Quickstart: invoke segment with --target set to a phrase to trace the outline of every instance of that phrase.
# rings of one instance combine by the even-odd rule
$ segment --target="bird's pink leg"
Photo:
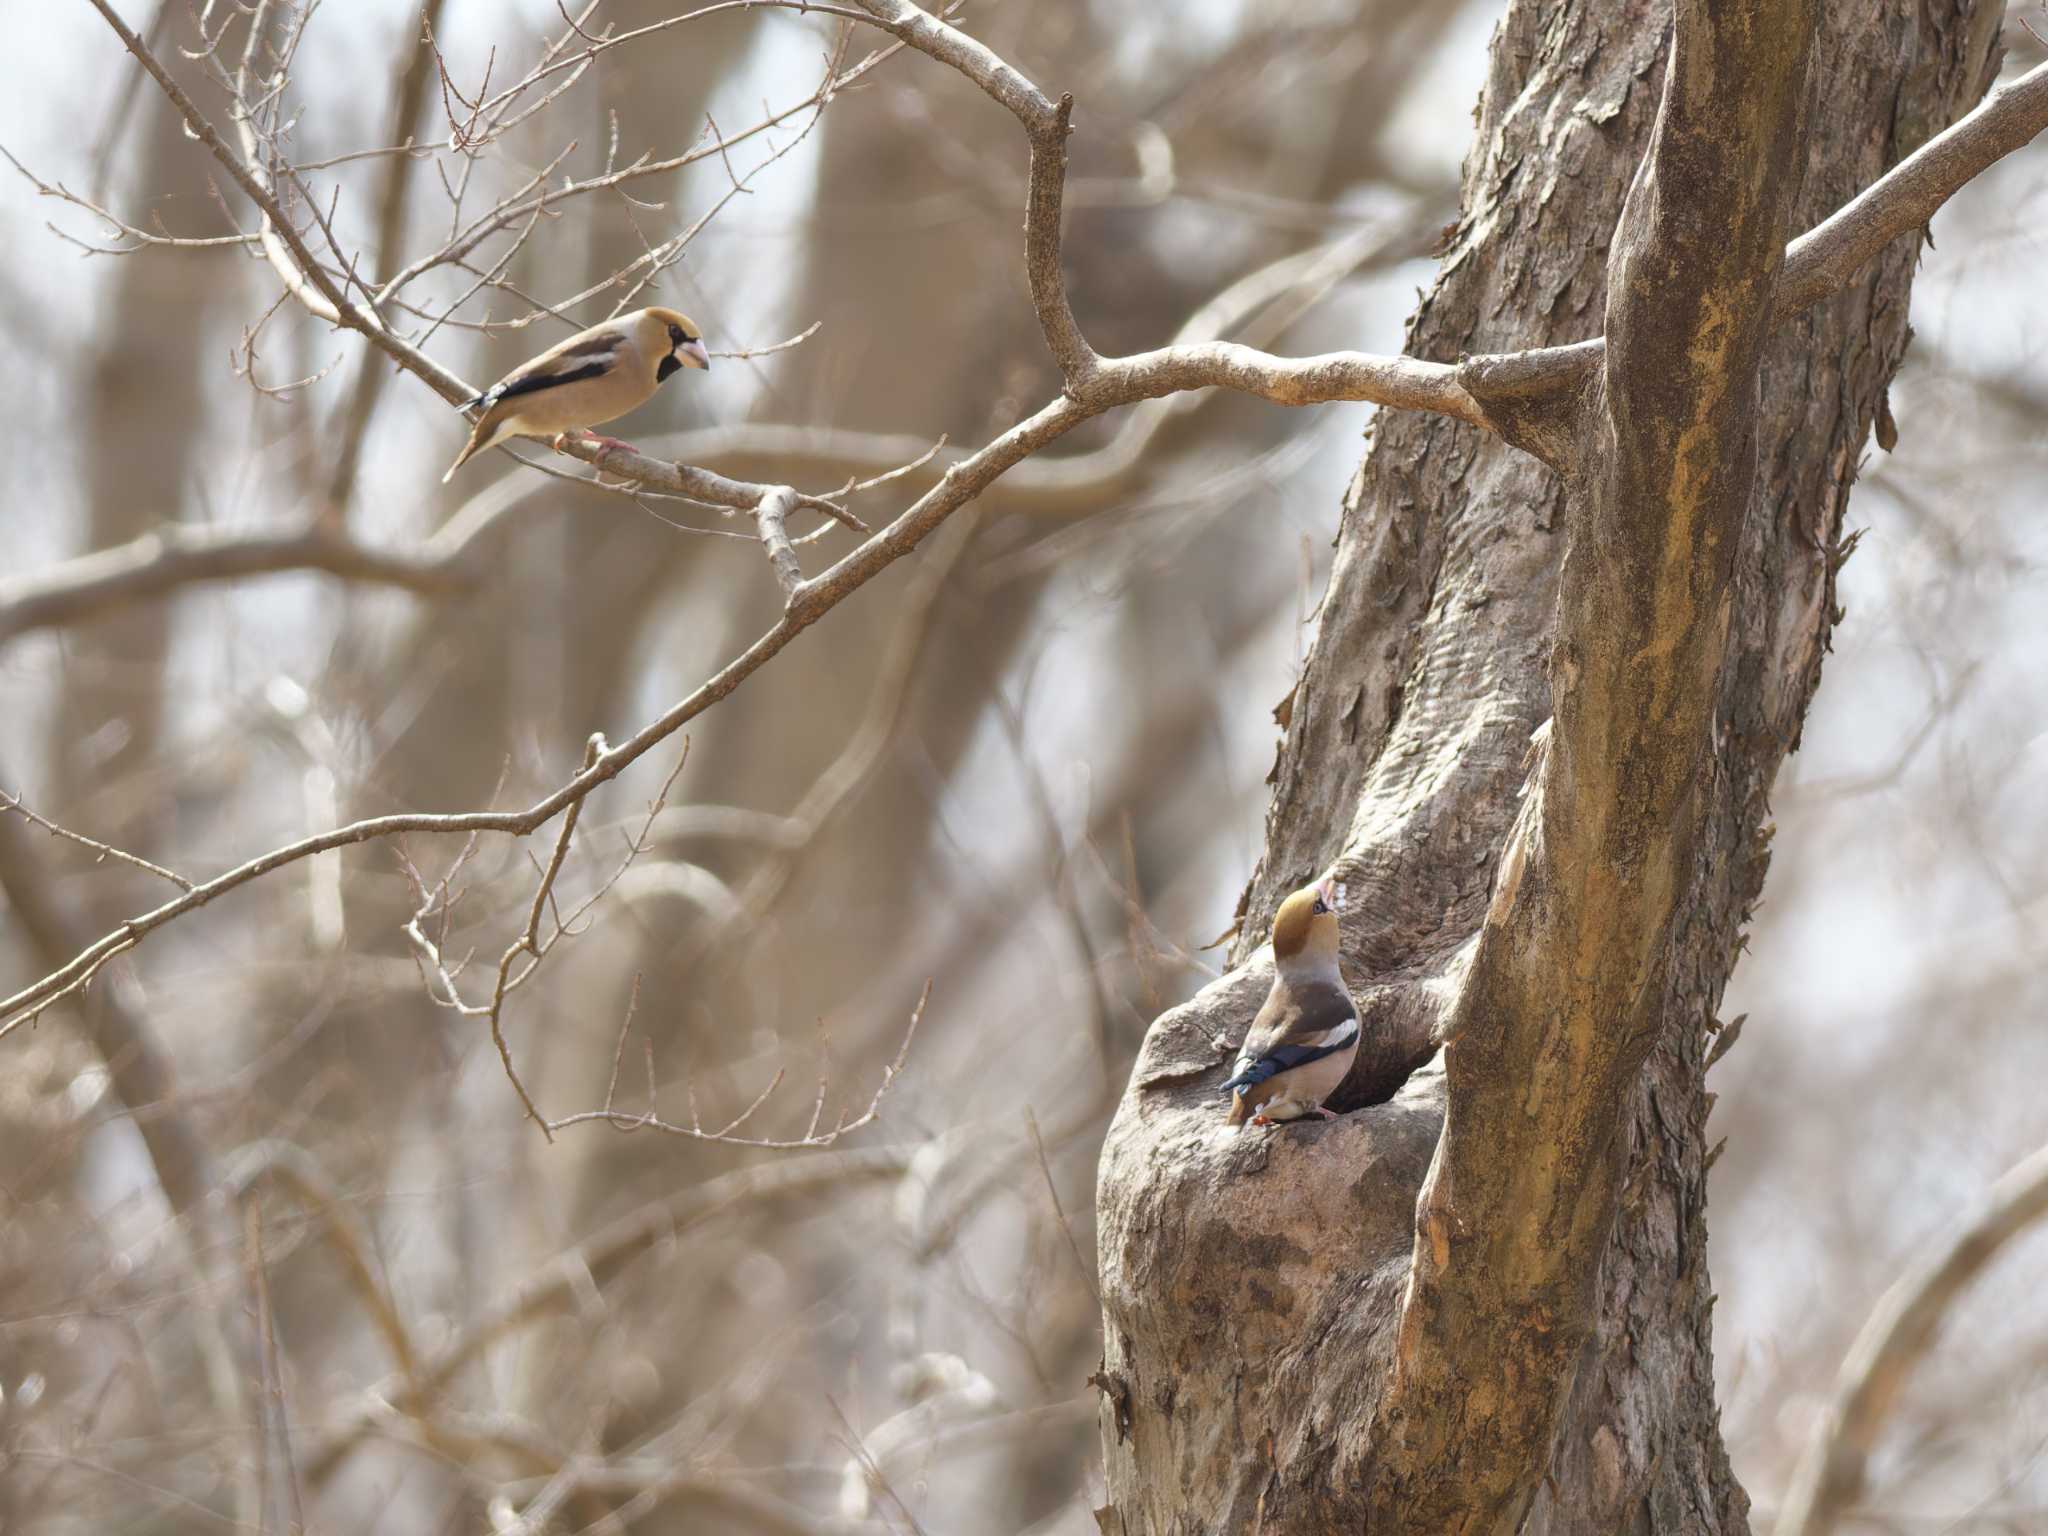
[[[1317,1107],[1296,1118],[1305,1120],[1311,1114],[1325,1121],[1333,1121],[1339,1117],[1336,1113],[1325,1108]],[[1261,1112],[1253,1116],[1250,1123],[1256,1126],[1278,1125],[1290,1122],[1278,1121]]]
[[[637,452],[633,445],[622,440],[584,430],[573,435],[596,445],[600,451],[594,465],[602,472],[605,459],[610,453],[616,451]],[[557,452],[565,452],[565,445],[572,435],[565,433],[556,435],[552,445]]]

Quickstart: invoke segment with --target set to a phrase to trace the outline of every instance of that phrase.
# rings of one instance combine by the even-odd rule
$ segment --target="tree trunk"
[[[1553,470],[1471,427],[1384,413],[1344,508],[1335,570],[1280,754],[1264,860],[1247,893],[1236,970],[1153,1025],[1103,1150],[1098,1200],[1105,1329],[1102,1418],[1112,1531],[1744,1531],[1749,1507],[1719,1440],[1705,1253],[1706,1067],[1716,1010],[1767,862],[1769,784],[1799,734],[1833,622],[1846,493],[1904,347],[1913,251],[1902,241],[1837,297],[1801,316],[1773,317],[1770,294],[1783,246],[1975,103],[1992,78],[1999,4],[1681,6],[1678,63],[1668,8],[1526,0],[1498,28],[1456,235],[1409,334],[1410,355],[1445,360],[1608,335],[1609,349]],[[1368,1035],[1333,1125],[1225,1133],[1216,1084],[1272,974],[1260,940],[1281,895],[1332,866],[1350,889],[1343,959]]]

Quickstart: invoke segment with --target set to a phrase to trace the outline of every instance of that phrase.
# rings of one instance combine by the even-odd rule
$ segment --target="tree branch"
[[[1912,1267],[1885,1292],[1843,1361],[1831,1406],[1818,1424],[1796,1468],[1774,1536],[1828,1536],[1843,1513],[1863,1496],[1867,1462],[1879,1433],[1917,1367],[1932,1348],[1948,1311],[2003,1246],[2048,1216],[2048,1147],[2041,1148],[2012,1168],[1989,1189],[1980,1208],[1944,1246]]]
[[[1775,298],[1779,319],[1788,318],[1837,293],[1894,240],[1925,228],[1950,197],[1996,162],[2023,147],[2048,128],[2048,62],[1991,92],[1975,109],[1900,162],[1876,182],[1789,246]]]
[[[262,243],[272,265],[289,290],[317,317],[362,334],[403,368],[424,380],[446,401],[459,405],[475,397],[478,391],[394,333],[372,311],[356,305],[315,258],[270,190],[263,185],[245,155],[254,153],[254,134],[244,102],[238,121],[242,122],[246,153],[238,154],[222,137],[138,37],[103,0],[92,0],[93,5],[155,80],[185,120],[188,129],[210,152],[263,214]],[[769,495],[789,489],[806,506],[826,513],[852,528],[865,531],[859,520],[820,499],[780,486],[745,486],[716,475],[679,466],[659,466],[632,453],[614,454],[631,477],[653,487],[714,504],[753,510]],[[571,450],[589,463],[601,457],[597,446],[577,441]]]
[[[308,570],[434,597],[470,589],[481,576],[480,541],[526,498],[509,479],[486,489],[418,549],[378,549],[317,523],[302,529],[238,533],[174,523],[128,544],[83,555],[32,575],[0,581],[0,644],[36,629],[65,626],[196,583]],[[889,471],[858,490],[900,477],[931,480],[971,456],[967,450],[937,449],[912,436],[745,421],[671,434],[665,444],[672,457],[643,456],[652,488],[730,510],[751,511],[755,483],[727,476],[709,466],[773,465],[780,473],[826,474]],[[1212,341],[1233,328],[1252,338],[1276,333],[1282,319],[1355,271],[1422,248],[1410,227],[1441,223],[1420,209],[1260,267],[1231,285],[1189,317],[1175,337],[1175,348]],[[1215,396],[1191,391],[1144,399],[1122,418],[1109,442],[1081,454],[1027,459],[991,487],[1041,513],[1063,516],[1097,504],[1128,480],[1165,424]],[[866,525],[839,504],[843,490],[828,498],[799,496],[796,503],[866,532]]]
[[[258,1350],[242,1288],[233,1282],[234,1230],[232,1209],[211,1198],[221,1184],[213,1154],[193,1114],[179,1100],[173,1063],[151,1020],[116,988],[82,1000],[76,1012],[80,1030],[106,1068],[113,1094],[132,1116],[163,1201],[181,1225],[180,1234],[197,1290],[202,1294],[219,1284],[226,1299],[197,1306],[206,1381],[228,1423],[247,1422],[259,1369]],[[57,901],[52,878],[11,818],[0,816],[0,885],[12,922],[30,950],[48,965],[77,952],[82,938],[75,917]],[[244,1518],[257,1512],[253,1477],[246,1473],[237,1478],[237,1501]]]
[[[799,1199],[831,1189],[893,1179],[909,1168],[913,1148],[875,1148],[779,1160],[721,1175],[623,1217],[530,1274],[468,1328],[420,1362],[410,1381],[372,1393],[371,1405],[327,1435],[308,1460],[308,1481],[317,1486],[335,1471],[349,1452],[392,1406],[409,1415],[428,1416],[435,1400],[497,1340],[571,1305],[592,1288],[602,1289],[643,1253],[730,1212],[765,1212],[773,1202]]]
[[[354,492],[369,425],[390,374],[366,351],[358,361],[354,382],[335,437],[338,447],[327,490],[327,502],[336,515],[344,515]],[[436,73],[433,57],[423,41],[439,25],[446,0],[427,0],[420,16],[419,33],[409,34],[406,59],[393,100],[388,140],[409,147]],[[399,264],[408,228],[407,197],[416,156],[398,152],[387,159],[376,198],[373,227],[379,232],[373,270],[381,274]]]
[[[476,390],[396,337],[381,321],[349,300],[310,252],[294,226],[243,156],[227,143],[158,60],[143,40],[124,23],[106,0],[90,1],[183,117],[192,136],[199,140],[265,217],[261,240],[274,270],[306,308],[324,320],[356,331],[426,382],[447,401],[456,405],[475,396]]]
[[[1944,203],[1971,180],[2048,129],[2048,64],[2043,64],[1987,96],[1975,109],[1922,146],[1819,225],[1790,243],[1772,302],[1779,324],[1841,291],[1894,240],[1926,227]],[[1507,355],[1466,359],[1461,380],[1488,410],[1568,397],[1583,388],[1605,363],[1606,340],[1598,337],[1583,342]]]
[[[59,969],[0,1001],[0,1039],[91,979],[105,964],[165,924],[249,882],[318,853],[400,833],[453,834],[492,832],[526,835],[548,823],[737,688],[828,611],[894,563],[1004,471],[1098,412],[1061,398],[944,473],[937,484],[888,526],[826,571],[796,587],[781,619],[731,662],[676,705],[524,811],[435,814],[406,813],[369,818],[285,845],[245,862],[110,931]]]
[[[379,550],[318,524],[298,531],[244,533],[172,524],[128,543],[82,555],[43,572],[0,581],[0,644],[36,629],[76,623],[196,583],[299,570],[315,571],[353,581],[392,586],[426,595],[440,595],[467,583],[462,566],[466,548],[413,552]]]
[[[1083,382],[955,465],[884,529],[815,578],[791,582],[786,561],[774,568],[788,600],[783,618],[694,692],[524,812],[373,817],[272,850],[120,925],[54,972],[0,1002],[0,1037],[91,979],[101,966],[165,923],[267,873],[312,855],[395,833],[531,833],[611,779],[655,745],[730,694],[819,618],[894,562],[1008,471],[1084,422],[1117,407],[1206,387],[1227,387],[1291,406],[1344,399],[1436,412],[1487,428],[1555,463],[1560,450],[1554,412],[1523,410],[1526,401],[1577,400],[1606,350],[1596,341],[1513,356],[1472,358],[1457,365],[1348,352],[1290,360],[1224,341],[1189,345],[1099,362],[1080,373]],[[1880,229],[1925,219],[1927,201],[1968,166],[1990,164],[2005,145],[2032,136],[2048,113],[2043,66],[1928,146],[1963,135],[1929,162],[1915,155],[1865,195],[1851,231],[1826,235],[1803,260],[1832,275]],[[104,0],[91,1],[267,220],[266,248],[288,285],[315,314],[357,331],[453,403],[475,392],[347,299],[313,257],[266,188]],[[1016,116],[1035,144],[1064,128],[1065,112],[984,45],[903,0],[861,0],[862,8],[897,39],[964,73]],[[751,484],[632,453],[604,455],[604,469],[692,499],[750,511],[789,487]],[[1027,253],[1057,254],[1056,203],[1040,197],[1038,233],[1027,237]],[[1040,312],[1056,356],[1086,342],[1055,313]],[[1038,296],[1066,304],[1055,264]],[[602,456],[597,446],[572,440],[567,451],[592,463]],[[803,505],[838,516],[825,500],[796,493]],[[1917,160],[1922,164],[1893,191],[1884,188]],[[1750,295],[1759,314],[1770,312],[1767,293]]]

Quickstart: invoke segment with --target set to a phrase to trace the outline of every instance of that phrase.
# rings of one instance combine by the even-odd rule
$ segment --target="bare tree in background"
[[[391,34],[390,101],[367,106],[317,5],[167,6],[142,30],[93,0],[102,40],[140,65],[87,182],[20,166],[120,256],[93,398],[142,461],[96,459],[87,554],[0,582],[0,643],[57,657],[40,775],[0,822],[13,986],[0,1029],[25,1060],[9,1119],[7,1519],[44,1528],[894,1530],[1742,1530],[1749,1506],[1721,1444],[1705,1248],[1707,1065],[1734,1037],[1716,1015],[1765,866],[1768,790],[1803,724],[1835,622],[1848,490],[1901,358],[1917,235],[1952,194],[2048,125],[2048,65],[1998,92],[2001,6],[1509,5],[1457,197],[1387,152],[1406,69],[1458,28],[1459,8],[1376,3],[1243,17],[1212,46],[1066,4],[933,14],[901,1],[559,9],[480,42],[437,0]],[[463,335],[505,360],[652,295],[691,309],[756,386],[745,414],[635,453],[511,468],[425,532],[386,500],[399,458],[445,459]],[[1229,972],[1173,1008],[1213,968],[1153,915],[1161,889],[1215,886],[1199,756],[1241,724],[1234,661],[1319,584],[1264,530],[1227,534],[1220,514],[1289,482],[1315,418],[1254,418],[1230,399],[1385,407],[1344,507]],[[1214,1085],[1264,983],[1257,940],[1281,894],[1333,867],[1356,893],[1345,958],[1372,1040],[1329,1127],[1224,1135]],[[1854,1510],[1879,1426],[1962,1286],[2043,1204],[2031,1164],[1875,1318],[1789,1487],[1786,1529],[1815,1532]],[[196,354],[232,292],[259,518],[220,517],[195,392],[136,400],[129,348]],[[1340,283],[1420,253],[1443,225],[1443,264],[1398,356],[1276,349]],[[1048,708],[1033,681],[1096,582],[1087,783],[1048,768],[1073,684]],[[773,305],[741,219],[817,136],[816,179]],[[318,575],[284,610],[252,598],[217,642],[205,592],[284,572]],[[778,97],[733,112],[725,84],[775,48]],[[1099,1273],[1078,1185],[1099,1144]],[[207,301],[168,302],[149,274],[170,268]],[[999,859],[966,856],[975,821],[1002,832]]]

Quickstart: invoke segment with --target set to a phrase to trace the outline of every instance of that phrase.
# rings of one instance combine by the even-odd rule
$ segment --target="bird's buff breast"
[[[1299,1106],[1300,1113],[1310,1113],[1341,1084],[1357,1055],[1355,1046],[1278,1075],[1258,1087],[1269,1090],[1269,1096],[1262,1101],[1255,1090],[1251,1100],[1253,1108],[1267,1111],[1289,1104]]]

